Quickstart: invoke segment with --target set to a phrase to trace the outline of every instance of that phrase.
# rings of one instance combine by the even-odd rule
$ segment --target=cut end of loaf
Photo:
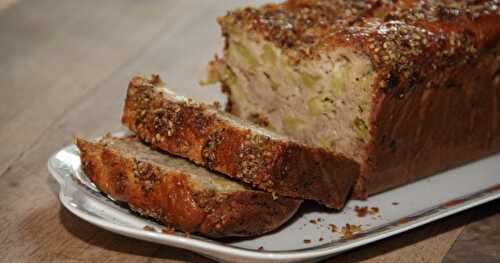
[[[361,0],[343,1],[290,0],[279,3],[233,10],[219,20],[226,42],[223,59],[216,59],[209,67],[219,69],[219,79],[225,92],[229,94],[229,110],[233,113],[284,133],[306,143],[332,149],[357,160],[362,165],[362,172],[354,191],[355,195],[363,197],[400,185],[451,167],[465,160],[489,153],[493,138],[488,134],[496,133],[497,114],[495,94],[498,90],[495,80],[498,73],[498,61],[485,61],[498,45],[499,27],[498,1],[365,1]],[[474,137],[472,130],[464,129],[466,121],[456,119],[468,119],[474,129],[481,131],[486,137]],[[468,150],[474,140],[481,142],[474,151]],[[480,105],[476,103],[473,94],[485,97]],[[486,70],[478,70],[482,60]],[[478,121],[479,114],[489,121]],[[450,111],[464,113],[451,116]],[[459,102],[459,106],[453,107],[449,105]],[[473,140],[461,138],[465,134]],[[432,159],[442,160],[434,164]]]
[[[371,125],[369,120],[372,109],[371,88],[376,78],[370,58],[347,48],[340,48],[320,56],[316,59],[304,60],[299,63],[294,62],[272,43],[252,34],[228,34],[223,59],[216,59],[209,64],[209,71],[212,77],[217,77],[230,94],[231,112],[235,114],[305,143],[341,153],[358,161],[365,159],[365,149],[371,138]]]

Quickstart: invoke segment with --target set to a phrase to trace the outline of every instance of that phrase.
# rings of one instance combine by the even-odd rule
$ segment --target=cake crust
[[[292,69],[301,67],[341,49],[346,49],[368,58],[373,68],[375,79],[369,91],[371,109],[366,120],[370,140],[361,147],[361,174],[354,190],[354,197],[361,198],[404,184],[500,151],[500,79],[499,75],[500,67],[499,47],[500,37],[500,3],[495,0],[467,1],[412,1],[360,1],[289,0],[279,4],[271,4],[256,8],[247,8],[234,10],[218,20],[226,40],[225,53],[234,43],[230,41],[244,35],[246,41],[269,44],[276,48]],[[221,79],[223,90],[228,96],[228,109],[231,113],[247,118],[253,113],[242,107],[242,99],[237,96],[240,91],[237,81]],[[227,65],[225,58],[213,60],[213,65]]]
[[[233,187],[229,190],[222,191],[205,187],[186,170],[178,165],[165,163],[166,167],[161,166],[153,162],[139,158],[136,152],[123,152],[110,145],[120,140],[122,144],[139,144],[139,140],[135,137],[117,138],[107,136],[102,140],[96,143],[76,137],[76,143],[81,152],[82,166],[85,173],[96,185],[101,191],[117,200],[127,203],[131,209],[145,216],[151,217],[167,225],[188,233],[197,232],[210,237],[245,236],[254,236],[263,234],[276,229],[285,222],[296,212],[302,201],[295,199],[281,197],[276,199],[270,193],[253,190],[245,186]],[[188,162],[172,157],[177,162]],[[222,181],[229,181],[229,179],[218,179]],[[214,177],[223,177],[219,175]]]
[[[157,75],[150,78],[135,76],[130,83],[122,118],[122,122],[144,140],[155,147],[190,160],[198,164],[240,180],[277,195],[314,200],[333,208],[342,208],[359,174],[359,165],[354,161],[341,155],[329,151],[300,144],[286,137],[261,128],[209,106],[174,95],[166,89]]]

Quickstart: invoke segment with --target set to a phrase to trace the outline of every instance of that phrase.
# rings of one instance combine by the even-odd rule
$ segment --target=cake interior
[[[188,178],[192,187],[199,190],[212,190],[219,193],[228,193],[245,190],[250,190],[248,187],[216,173],[194,164],[184,159],[154,150],[132,137],[120,138],[110,136],[106,136],[100,140],[100,144],[104,145],[109,148],[118,152],[121,154],[130,158],[134,158],[139,161],[153,165],[163,170],[168,174],[181,173]]]
[[[369,118],[372,107],[371,89],[376,77],[370,59],[366,56],[346,48],[339,48],[331,52],[323,54],[319,58],[305,59],[299,62],[293,61],[272,43],[257,36],[239,32],[228,34],[223,59],[216,59],[209,65],[209,80],[218,80],[230,89],[232,107],[231,112],[244,118],[252,120],[277,132],[283,133],[304,143],[332,150],[360,161],[365,157],[365,144],[371,140]]]

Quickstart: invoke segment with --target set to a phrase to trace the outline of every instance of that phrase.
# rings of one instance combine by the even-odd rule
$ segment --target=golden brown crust
[[[258,191],[249,191],[245,192],[239,192],[230,196],[207,216],[204,221],[200,226],[201,232],[209,232],[216,236],[224,236],[224,233],[228,231],[237,235],[254,236],[267,232],[272,231],[285,222],[294,214],[290,212],[291,199],[285,198],[279,198],[275,200],[269,196],[269,193]],[[300,203],[297,200],[295,204]]]
[[[311,0],[289,0],[282,4],[236,10],[219,19],[226,41],[234,34],[246,34],[257,41],[263,39],[276,45],[291,62],[299,64],[311,60],[336,49],[346,47],[369,57],[373,65],[377,78],[373,87],[371,121],[373,141],[367,145],[365,160],[362,164],[362,173],[355,187],[354,197],[365,198],[370,195],[500,151],[500,134],[499,77],[500,59],[497,51],[500,41],[500,2],[496,0],[462,1],[432,0],[367,1],[359,0],[333,1]],[[229,110],[238,114],[238,102],[229,97],[232,106]]]
[[[365,198],[369,195],[460,165],[466,162],[478,159],[500,151],[500,48],[486,50],[472,63],[451,68],[429,76],[425,83],[434,83],[429,87],[416,89],[402,99],[388,95],[379,95],[379,109],[374,119],[375,126],[373,143],[369,147],[368,156],[370,156],[354,192],[356,197]]]
[[[294,61],[300,61],[315,58],[327,51],[336,48],[338,40],[345,41],[352,45],[365,44],[357,39],[370,40],[375,37],[382,37],[376,41],[383,45],[390,26],[402,26],[410,33],[419,34],[413,27],[434,33],[416,41],[432,40],[455,32],[459,35],[473,33],[470,37],[477,40],[479,46],[490,41],[495,34],[479,35],[480,32],[499,32],[494,26],[499,15],[498,1],[494,0],[472,1],[452,1],[440,0],[428,1],[415,0],[399,1],[361,0],[339,0],[335,1],[323,0],[290,0],[280,4],[269,4],[259,8],[248,8],[231,11],[225,16],[218,18],[224,33],[229,37],[233,34],[249,33],[250,37],[261,38],[273,43]],[[395,36],[401,40],[410,40],[411,35],[405,36],[405,32],[399,32],[403,35]],[[452,52],[450,46],[441,46],[442,51],[447,50]],[[377,50],[370,53],[377,53],[384,50]]]
[[[212,237],[243,236],[253,236],[266,233],[276,229],[290,218],[301,204],[300,200],[285,198],[274,199],[272,194],[260,191],[246,190],[224,193],[219,193],[212,190],[202,190],[194,188],[185,174],[181,171],[166,170],[148,162],[140,161],[131,156],[125,155],[100,143],[94,143],[78,138],[76,143],[81,153],[82,167],[87,176],[92,180],[101,191],[117,200],[125,202],[134,210],[142,214],[156,219],[165,224],[186,232],[199,232],[204,235]]]
[[[349,47],[369,56],[379,77],[377,86],[385,92],[402,97],[407,92],[419,86],[419,82],[429,74],[457,64],[465,64],[478,56],[478,51],[496,45],[500,37],[500,3],[496,0],[464,1],[429,0],[425,1],[409,0],[404,1],[354,0],[325,1],[321,0],[290,0],[280,4],[271,4],[258,8],[247,8],[230,12],[219,20],[227,41],[234,34],[245,33],[256,40],[263,39],[276,45],[294,63],[316,59],[321,55],[340,47]]]
[[[222,113],[201,104],[173,99],[172,95],[167,95],[155,89],[159,82],[158,76],[148,80],[137,75],[130,83],[122,119],[123,123],[147,142],[167,152],[187,158],[196,163],[251,184],[254,186],[280,195],[314,200],[336,209],[342,207],[359,173],[359,165],[346,157],[323,150],[299,144],[286,138],[275,138],[261,133],[254,127],[247,124],[236,124],[228,120]]]

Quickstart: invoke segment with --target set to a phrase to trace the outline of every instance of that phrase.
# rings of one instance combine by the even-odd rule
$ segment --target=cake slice
[[[137,75],[130,82],[122,118],[122,122],[142,139],[154,147],[188,159],[194,162],[277,195],[314,200],[333,208],[342,208],[359,172],[359,164],[343,156],[323,149],[306,146],[288,138],[257,126],[249,122],[220,111],[215,107],[196,102],[174,94],[168,90],[158,76],[147,78]]]
[[[85,173],[101,191],[115,199],[127,203],[131,209],[145,216],[151,217],[167,225],[186,232],[197,232],[210,237],[245,236],[256,236],[276,229],[290,218],[296,211],[301,204],[301,200],[280,197],[276,198],[270,193],[254,190],[245,185],[231,180],[221,175],[207,170],[183,159],[156,151],[145,145],[135,137],[116,138],[108,135],[96,142],[89,141],[79,138],[75,139],[81,154],[82,166]]]
[[[224,55],[210,63],[208,83],[219,80],[229,97],[228,112],[289,136],[303,143],[334,150],[361,163],[362,172],[355,187],[354,196],[361,198],[500,151],[500,3],[495,0],[473,1],[360,1],[289,0],[279,4],[271,4],[256,8],[244,8],[231,11],[219,20],[225,40]]]

